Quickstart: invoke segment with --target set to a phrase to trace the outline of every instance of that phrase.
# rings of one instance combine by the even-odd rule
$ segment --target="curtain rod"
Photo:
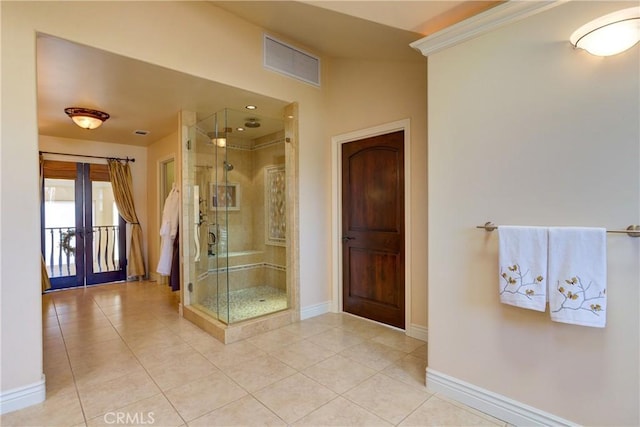
[[[101,156],[86,155],[66,153],[53,152],[43,151],[39,151],[40,154],[50,154],[67,156],[80,157],[91,158],[108,159],[106,160],[111,159],[121,161],[131,162],[135,162],[135,158],[129,158],[128,156],[124,158]]]

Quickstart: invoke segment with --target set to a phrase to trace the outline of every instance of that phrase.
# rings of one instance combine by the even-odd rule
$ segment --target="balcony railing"
[[[90,229],[86,228],[66,227],[53,227],[45,228],[45,257],[48,272],[50,277],[56,277],[71,276],[76,274],[76,256],[85,256],[78,252],[76,236],[81,234],[86,236],[87,229],[93,233],[93,257],[92,264],[94,273],[120,270],[119,235],[119,225],[107,225],[105,226],[95,226]],[[83,252],[82,247],[79,252]]]

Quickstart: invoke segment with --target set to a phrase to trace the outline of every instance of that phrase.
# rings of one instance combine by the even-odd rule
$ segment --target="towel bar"
[[[615,233],[626,234],[631,237],[640,237],[640,225],[629,225],[626,230],[606,230],[607,233]],[[480,226],[476,226],[476,228],[485,229],[488,233],[495,230],[499,227],[493,223],[489,221],[484,224],[485,225]]]

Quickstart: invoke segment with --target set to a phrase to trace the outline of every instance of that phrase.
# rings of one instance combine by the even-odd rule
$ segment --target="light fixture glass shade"
[[[622,52],[634,46],[640,39],[640,6],[618,11],[596,19],[584,25],[578,29],[571,35],[570,40],[574,47],[583,49],[596,56],[611,56]]]
[[[65,113],[69,116],[76,125],[84,129],[88,129],[89,130],[98,128],[110,117],[108,113],[96,110],[76,107],[65,108]]]
[[[95,129],[102,125],[102,120],[93,117],[85,116],[73,116],[72,119],[75,124],[84,129]]]
[[[226,145],[226,138],[222,137],[212,138],[212,143],[218,146],[219,147],[225,147]]]

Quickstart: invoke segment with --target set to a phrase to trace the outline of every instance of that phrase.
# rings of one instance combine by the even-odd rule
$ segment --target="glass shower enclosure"
[[[183,239],[183,278],[186,286],[184,304],[201,318],[211,319],[224,325],[233,325],[286,310],[290,307],[291,298],[287,283],[287,220],[285,134],[283,120],[229,109],[225,109],[188,126],[188,140],[183,149],[183,228],[186,234]]]

